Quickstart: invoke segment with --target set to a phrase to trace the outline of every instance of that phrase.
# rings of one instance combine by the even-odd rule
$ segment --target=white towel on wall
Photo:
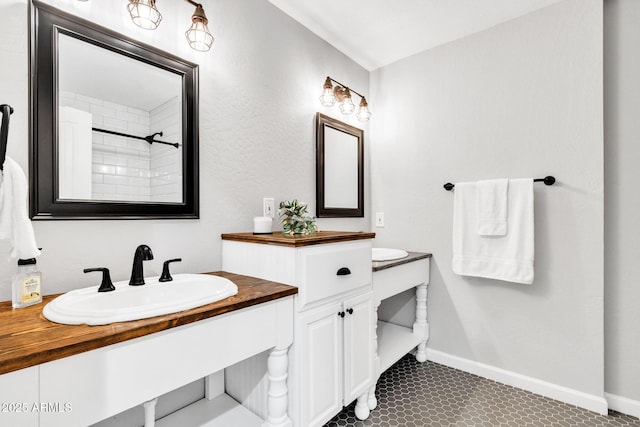
[[[27,212],[27,181],[23,170],[14,160],[7,156],[4,163],[0,185],[0,239],[7,239],[11,241],[12,250],[10,254],[10,258],[23,259],[33,258],[41,254],[36,243],[33,228]]]
[[[477,231],[479,235],[486,236],[503,236],[507,234],[508,225],[507,221],[508,201],[508,179],[497,179],[493,180],[477,181],[477,210],[478,218]]]
[[[453,223],[453,254],[452,267],[455,274],[481,277],[526,284],[532,284],[534,276],[534,223],[533,178],[509,180],[508,193],[507,221],[509,225],[507,234],[503,236],[482,236],[477,233],[478,212],[477,205],[477,183],[459,183],[455,185]]]

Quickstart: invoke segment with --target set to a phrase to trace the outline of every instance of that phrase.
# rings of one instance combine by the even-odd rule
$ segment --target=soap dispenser
[[[12,283],[12,304],[13,308],[21,308],[30,306],[42,302],[41,279],[41,273],[36,268],[36,258],[18,259],[18,270],[17,274],[13,276]]]

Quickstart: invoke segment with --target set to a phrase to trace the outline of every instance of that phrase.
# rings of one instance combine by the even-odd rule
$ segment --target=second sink
[[[372,248],[372,261],[387,261],[404,258],[408,256],[408,253],[406,251],[398,249],[382,248]]]

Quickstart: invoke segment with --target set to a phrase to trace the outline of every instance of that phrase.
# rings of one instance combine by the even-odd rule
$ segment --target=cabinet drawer
[[[299,295],[299,302],[298,309],[302,310],[308,305],[326,298],[330,298],[363,287],[370,286],[372,277],[371,242],[364,242],[328,244],[302,249],[299,253],[298,261],[300,266],[298,279]]]

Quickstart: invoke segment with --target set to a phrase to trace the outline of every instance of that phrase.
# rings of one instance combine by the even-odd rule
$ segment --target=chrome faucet
[[[129,284],[131,286],[137,286],[145,284],[143,271],[143,261],[152,260],[154,259],[153,254],[149,246],[145,245],[139,245],[136,249],[134,256],[131,278]]]

